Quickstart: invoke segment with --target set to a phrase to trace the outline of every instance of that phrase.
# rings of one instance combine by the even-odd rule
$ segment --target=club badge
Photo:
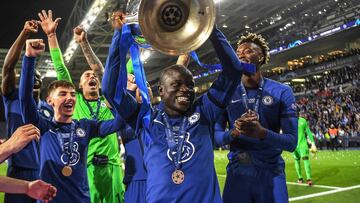
[[[76,131],[77,136],[80,137],[85,137],[86,133],[85,132],[82,128],[77,128]]]
[[[264,96],[262,100],[262,102],[263,104],[268,106],[273,104],[273,98],[270,96]]]
[[[104,107],[108,107],[107,106],[105,102],[101,102],[101,107],[106,108]]]
[[[47,110],[43,110],[43,113],[45,117],[49,118],[51,116],[49,111]]]
[[[197,112],[195,113],[188,118],[188,120],[190,124],[191,125],[197,122],[200,118],[200,114]]]

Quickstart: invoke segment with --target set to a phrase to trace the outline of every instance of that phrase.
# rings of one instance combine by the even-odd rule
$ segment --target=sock
[[[301,167],[300,163],[300,159],[295,159],[295,166],[296,172],[298,176],[298,179],[302,179]]]

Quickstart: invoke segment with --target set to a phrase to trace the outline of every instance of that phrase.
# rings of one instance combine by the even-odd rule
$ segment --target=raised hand
[[[53,20],[52,17],[52,10],[48,10],[48,12],[47,14],[45,10],[42,10],[40,14],[39,12],[38,15],[41,21],[39,21],[39,23],[41,26],[43,30],[46,35],[51,35],[56,33],[56,31],[58,24],[61,19],[62,18],[56,18],[54,22]]]
[[[121,29],[124,23],[125,25],[126,21],[126,16],[123,12],[117,11],[115,12],[113,12],[112,15],[109,20],[110,21],[113,28],[114,29]]]
[[[38,31],[38,22],[34,20],[29,20],[31,21],[26,21],[23,29],[24,30],[26,34],[35,33],[39,32]]]
[[[16,153],[25,147],[30,141],[34,140],[38,141],[40,138],[40,131],[38,128],[31,124],[30,124],[19,127],[15,132],[14,132],[7,142],[12,149],[11,148],[12,153]]]
[[[74,34],[74,38],[76,42],[80,44],[81,43],[85,42],[87,39],[87,33],[83,26],[81,25],[78,26],[73,29]]]
[[[53,199],[56,195],[57,189],[53,186],[41,180],[37,180],[35,181],[29,182],[28,187],[28,189],[26,193],[29,196],[35,199],[36,199],[47,202]]]
[[[131,74],[128,74],[127,87],[128,90],[132,91],[136,91],[137,87],[137,86],[135,82],[135,76]]]
[[[29,57],[37,57],[41,55],[45,50],[45,44],[42,39],[30,39],[26,41],[26,48],[25,55]]]

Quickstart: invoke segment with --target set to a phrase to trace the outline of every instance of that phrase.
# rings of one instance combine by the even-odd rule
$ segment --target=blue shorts
[[[283,170],[275,170],[255,168],[254,166],[241,166],[240,172],[232,173],[234,172],[228,172],[223,193],[223,202],[226,203],[278,203],[284,203],[288,202],[288,194],[287,190],[285,174]]]
[[[146,201],[146,180],[134,180],[136,181],[131,181],[127,186],[125,193],[124,200],[125,203],[145,203]]]
[[[31,181],[39,179],[39,172],[38,170],[22,168],[20,167],[9,166],[7,170],[7,176],[9,177],[16,178],[18,179]],[[10,194],[6,193],[4,199],[4,203],[34,203],[37,201],[36,200],[31,198],[28,196],[24,194]]]

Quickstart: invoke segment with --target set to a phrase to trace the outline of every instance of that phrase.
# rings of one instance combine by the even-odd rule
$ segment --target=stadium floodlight
[[[108,1],[106,0],[95,0],[93,4],[91,6],[89,10],[80,24],[84,27],[85,30],[89,30],[89,29],[103,9]],[[68,63],[71,59],[73,55],[78,47],[78,45],[73,38],[69,43],[69,44],[64,54],[64,58],[66,63]]]

